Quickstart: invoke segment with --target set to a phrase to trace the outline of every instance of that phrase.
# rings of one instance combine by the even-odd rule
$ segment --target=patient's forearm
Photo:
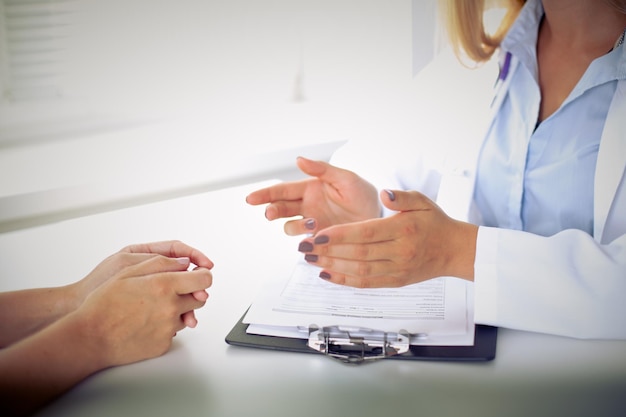
[[[0,348],[6,347],[44,328],[77,308],[74,287],[70,285],[61,287],[32,289],[0,293]]]
[[[97,345],[97,338],[92,337],[89,323],[77,314],[71,314],[50,325],[43,330],[0,351],[0,402],[3,415],[27,415],[66,391],[91,374],[108,366],[103,361]]]

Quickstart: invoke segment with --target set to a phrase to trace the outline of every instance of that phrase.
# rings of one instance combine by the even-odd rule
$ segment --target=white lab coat
[[[475,319],[477,323],[583,338],[613,338],[626,339],[626,80],[620,80],[614,96],[600,144],[595,177],[594,198],[594,237],[580,231],[567,230],[548,238],[524,232],[484,227],[479,228],[475,266]],[[457,64],[451,53],[445,52],[417,77],[413,86],[417,101],[413,106],[417,125],[408,127],[414,132],[402,138],[383,138],[379,141],[351,141],[332,157],[331,163],[357,172],[379,188],[411,189],[421,191],[434,200],[451,216],[480,224],[480,218],[471,205],[478,153],[488,127],[499,108],[504,91],[508,88],[507,81],[493,89],[497,73],[496,59],[477,70],[470,70]],[[511,72],[518,63],[513,58]]]

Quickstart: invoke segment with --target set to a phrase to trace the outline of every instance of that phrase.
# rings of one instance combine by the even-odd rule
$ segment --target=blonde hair
[[[463,62],[465,57],[479,64],[489,60],[498,47],[527,0],[439,0],[439,6],[449,40],[456,55]],[[502,8],[506,11],[496,30],[492,33],[488,33],[485,27],[485,12],[492,8]],[[604,0],[616,10],[626,15],[626,0]]]
[[[524,4],[526,0],[440,0],[440,8],[449,39],[457,57],[461,58],[462,52],[471,60],[479,63],[489,60],[498,47]],[[484,16],[486,10],[493,7],[501,7],[505,9],[505,13],[500,24],[494,33],[488,33],[485,27]]]

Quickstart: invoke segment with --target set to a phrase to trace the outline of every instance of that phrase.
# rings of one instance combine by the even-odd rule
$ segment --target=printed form
[[[474,345],[473,296],[473,285],[463,280],[451,277],[443,277],[399,288],[360,289],[332,284],[318,277],[320,269],[302,261],[296,265],[291,276],[285,281],[272,283],[265,288],[250,308],[242,322],[249,324],[247,333],[308,339],[308,329],[311,324],[320,327],[337,325],[353,328],[379,330],[390,332],[407,331],[412,335],[411,344],[430,345]]]

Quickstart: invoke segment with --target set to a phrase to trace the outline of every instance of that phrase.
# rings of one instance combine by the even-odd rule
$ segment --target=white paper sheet
[[[267,286],[250,308],[243,321],[249,324],[248,333],[290,337],[307,338],[309,325],[323,326],[338,325],[372,329],[394,332],[405,330],[412,334],[422,336],[412,338],[412,344],[473,345],[474,328],[473,317],[473,288],[470,283],[456,278],[444,277],[400,288],[368,289],[359,289],[332,284],[319,278],[319,268],[302,262],[297,264],[289,280],[276,282]]]

